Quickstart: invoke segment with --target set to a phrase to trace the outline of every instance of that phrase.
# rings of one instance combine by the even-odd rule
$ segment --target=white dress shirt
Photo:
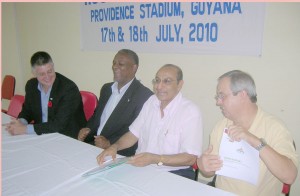
[[[162,155],[172,155],[182,153],[187,153],[200,156],[202,152],[203,128],[201,114],[197,106],[192,102],[183,97],[180,92],[167,106],[164,110],[164,117],[161,119],[160,104],[161,104],[156,95],[152,95],[145,103],[139,115],[129,127],[130,131],[138,138],[138,146],[137,153],[146,152]],[[187,166],[181,167],[159,166],[164,170],[169,171],[187,168]]]

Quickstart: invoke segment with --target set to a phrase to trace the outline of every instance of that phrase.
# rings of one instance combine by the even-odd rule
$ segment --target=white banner
[[[138,3],[134,2],[130,3],[98,3],[81,3],[81,44],[82,50],[111,51],[116,51],[123,48],[127,48],[139,52],[164,53],[216,54],[245,55],[261,56],[264,23],[265,7],[265,3],[214,2],[158,2]]]

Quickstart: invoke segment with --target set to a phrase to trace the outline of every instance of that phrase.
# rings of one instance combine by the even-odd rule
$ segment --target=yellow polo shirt
[[[291,159],[298,169],[299,160],[293,145],[293,139],[290,133],[282,122],[274,117],[266,113],[258,107],[258,111],[249,131],[253,134],[259,138],[264,138],[268,145],[276,151],[281,154]],[[216,182],[216,187],[239,195],[248,196],[259,196],[257,195],[265,196],[280,195],[282,189],[283,183],[278,180],[268,169],[262,160],[260,160],[259,177],[257,185],[253,185],[247,182],[223,176],[218,175]],[[210,136],[210,144],[213,145],[213,154],[218,154],[224,128],[232,124],[233,122],[225,118],[216,125]]]

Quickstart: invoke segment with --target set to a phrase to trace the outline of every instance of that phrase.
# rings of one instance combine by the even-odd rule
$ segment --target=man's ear
[[[239,90],[238,95],[241,96],[243,98],[249,98],[248,93],[244,90],[240,91]]]
[[[185,81],[181,80],[178,82],[178,88],[177,86],[178,92],[182,89],[184,82]]]
[[[138,69],[138,65],[136,64],[134,64],[133,67],[134,73],[136,73]]]

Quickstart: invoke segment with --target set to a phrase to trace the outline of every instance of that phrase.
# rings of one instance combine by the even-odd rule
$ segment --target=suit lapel
[[[107,128],[109,127],[109,128],[115,124],[117,119],[118,121],[121,116],[120,114],[125,112],[129,110],[126,110],[126,109],[131,102],[132,101],[132,97],[136,88],[137,88],[138,81],[135,78],[121,99],[110,116],[105,125],[103,128],[102,133],[106,132],[107,131],[114,131]],[[124,115],[126,115],[125,113]]]
[[[101,93],[99,99],[97,108],[95,112],[95,120],[90,124],[91,128],[92,126],[93,134],[96,134],[98,129],[100,125],[100,122],[101,116],[103,113],[105,107],[112,93],[111,87],[113,84],[112,82],[111,84],[105,87]]]
[[[33,107],[35,108],[34,111],[38,111],[38,115],[35,117],[38,118],[34,120],[37,122],[42,122],[42,115],[41,98],[41,93],[39,89],[38,88],[38,83],[39,85],[37,78],[36,81],[34,84],[34,94],[30,96],[32,100],[33,104],[34,102]]]
[[[108,101],[112,93],[111,87],[113,83],[108,87],[110,88],[105,89],[105,91],[101,97],[100,98],[98,103],[99,107],[98,111],[97,112],[97,118],[101,119],[100,118],[100,116],[101,116]],[[98,124],[97,126],[99,126]]]
[[[59,102],[58,94],[55,92],[59,92],[57,90],[59,86],[60,81],[59,76],[58,72],[57,74],[56,72],[56,78],[53,84],[50,94],[49,98],[48,103],[51,102],[50,106],[49,104],[48,107],[48,120],[52,118],[54,115],[54,110],[55,112],[54,107],[55,109],[58,105],[58,100]]]

